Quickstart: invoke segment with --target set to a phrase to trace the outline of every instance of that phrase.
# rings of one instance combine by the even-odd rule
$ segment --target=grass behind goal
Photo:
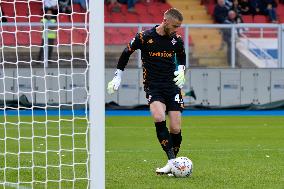
[[[79,188],[87,188],[88,184],[88,171],[87,169],[89,161],[88,154],[88,139],[86,138],[88,134],[87,120],[83,117],[67,117],[49,116],[48,117],[42,116],[6,116],[6,121],[2,115],[0,121],[0,177],[1,183],[5,182],[5,184],[1,184],[0,188],[17,188],[16,183],[21,183],[18,188]]]
[[[284,117],[245,117],[227,117],[183,117],[183,126],[182,130],[183,140],[180,156],[186,156],[193,160],[194,166],[193,175],[189,178],[175,178],[155,175],[155,168],[164,165],[166,161],[166,157],[158,143],[151,117],[139,117],[115,116],[106,118],[106,189],[146,189],[175,189],[192,188],[196,189],[245,188],[264,188],[279,189],[284,187]],[[78,117],[73,119],[61,117],[60,122],[58,117],[51,116],[46,120],[53,120],[43,124],[47,117],[35,115],[32,121],[30,116],[7,116],[5,132],[3,117],[0,117],[0,153],[6,155],[6,188],[17,188],[15,184],[19,181],[28,183],[19,185],[23,188],[76,188],[80,189],[88,187],[88,180],[79,178],[87,178],[88,151],[86,145],[87,121],[83,118]],[[0,155],[0,178],[3,182],[5,166],[4,155]],[[14,155],[21,151],[20,156]],[[19,121],[19,128],[15,123]],[[6,138],[6,143],[2,138]],[[34,166],[33,171],[30,167]],[[34,124],[30,124],[33,120]],[[2,184],[0,188],[4,188]]]

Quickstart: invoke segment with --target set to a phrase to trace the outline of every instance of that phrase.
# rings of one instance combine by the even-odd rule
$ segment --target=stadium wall
[[[217,107],[221,108],[232,107],[247,107],[247,105],[263,105],[278,102],[284,100],[284,69],[191,69],[186,72],[187,82],[183,89],[185,105],[190,106]],[[38,105],[42,104],[57,105],[76,106],[80,107],[80,102],[87,102],[87,98],[88,78],[82,76],[85,69],[79,68],[74,68],[72,74],[73,79],[70,78],[71,74],[69,69],[62,68],[58,69],[56,68],[34,69],[32,74],[38,76],[31,79],[31,71],[27,68],[20,68],[17,70],[10,68],[5,68],[5,76],[2,69],[0,72],[0,102],[5,100],[7,105],[15,102],[18,106],[18,99],[23,100],[26,104],[31,103]],[[142,69],[126,69],[119,91],[113,95],[106,94],[106,103],[113,103],[122,106],[129,106],[146,105],[147,102],[143,88],[142,79]],[[106,81],[110,80],[113,76],[115,69],[106,69],[105,76]],[[196,96],[196,100],[187,94],[193,90]],[[44,78],[44,72],[48,74]],[[24,95],[26,98],[26,102],[24,97],[19,98]],[[43,91],[47,88],[46,92]]]

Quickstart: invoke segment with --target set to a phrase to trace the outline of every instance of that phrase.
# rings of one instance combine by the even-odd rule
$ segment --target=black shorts
[[[182,112],[184,108],[184,103],[180,88],[179,88],[176,86],[168,88],[166,87],[159,87],[155,86],[157,87],[149,87],[145,89],[146,95],[147,100],[149,105],[153,102],[155,101],[159,101],[165,104],[166,106],[166,111],[178,111]]]

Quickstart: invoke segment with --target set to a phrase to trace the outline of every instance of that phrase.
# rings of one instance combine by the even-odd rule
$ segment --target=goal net
[[[89,188],[89,123],[87,111],[88,101],[88,69],[89,65],[88,58],[88,4],[86,8],[78,4],[56,5],[53,11],[47,11],[42,0],[1,0],[0,41],[0,188]]]

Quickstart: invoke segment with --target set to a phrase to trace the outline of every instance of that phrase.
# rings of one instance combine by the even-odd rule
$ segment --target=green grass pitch
[[[162,166],[166,163],[166,157],[156,138],[154,125],[151,117],[142,117],[112,116],[106,118],[106,189],[181,189],[185,188],[204,189],[228,189],[259,188],[280,189],[284,188],[284,117],[262,116],[223,116],[183,117],[182,131],[183,141],[179,156],[187,156],[194,162],[193,176],[189,178],[177,178],[155,175],[155,168]],[[62,117],[65,121],[60,121],[55,117],[48,117],[48,125],[41,123],[46,117],[34,117],[34,120],[27,116],[21,118],[10,116],[6,119],[5,130],[4,126],[5,119],[0,116],[0,153],[6,152],[6,178],[6,182],[30,182],[34,179],[33,188],[79,188],[87,188],[87,180],[81,179],[71,182],[73,178],[87,177],[87,160],[86,141],[87,123],[85,119],[76,119],[67,121],[71,117]],[[0,182],[4,181],[4,155],[0,155]],[[21,184],[20,187],[31,187],[31,184]],[[5,188],[16,188],[13,186],[5,185]],[[12,169],[21,165],[21,170]],[[77,148],[74,152],[70,151],[73,147]],[[33,154],[27,153],[31,150],[35,150]],[[70,166],[73,162],[77,163],[74,167]],[[31,127],[31,121],[37,121]],[[21,151],[21,156],[14,155]],[[72,133],[76,133],[72,141]],[[56,153],[60,148],[62,153]],[[19,128],[15,123],[20,122]],[[34,166],[33,172],[29,167]],[[61,170],[57,166],[61,164]],[[60,183],[55,181],[61,179]],[[43,183],[48,179],[47,184]],[[76,175],[72,174],[75,170]],[[6,142],[2,139],[6,138]]]
[[[188,178],[170,178],[166,176],[159,176],[155,175],[155,168],[166,164],[166,157],[157,140],[151,117],[111,117],[107,118],[106,127],[106,184],[107,188],[116,189],[130,189],[134,188],[141,189],[236,189],[258,189],[262,188],[271,189],[284,189],[284,117],[212,117],[209,116],[205,117],[183,117],[182,131],[183,141],[179,156],[187,156],[193,161],[194,167],[192,177]]]

